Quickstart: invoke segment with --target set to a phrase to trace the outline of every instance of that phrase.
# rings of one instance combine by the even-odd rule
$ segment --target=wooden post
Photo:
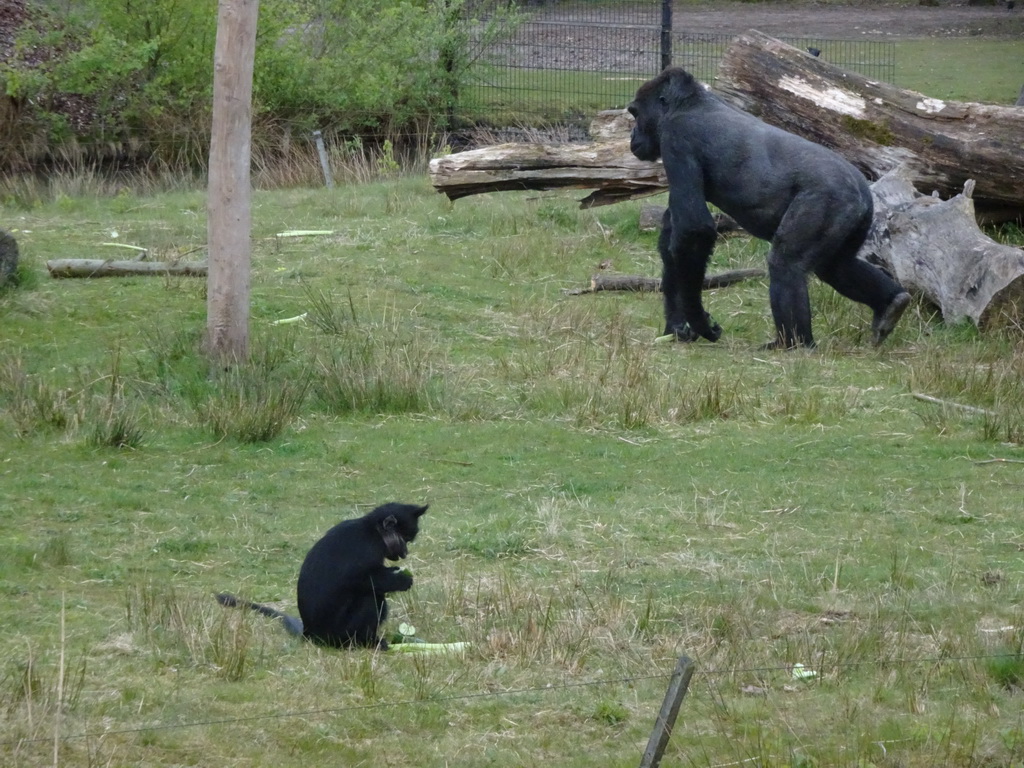
[[[334,189],[334,182],[330,167],[329,159],[322,136],[321,130],[316,130],[312,134],[315,142],[325,180],[326,187],[329,189]]]
[[[655,768],[659,766],[673,729],[682,701],[685,696],[694,671],[694,664],[687,656],[681,656],[674,671],[663,703],[639,768]]]
[[[208,208],[207,354],[218,364],[228,364],[244,359],[248,353],[251,244],[251,196],[250,173],[251,131],[251,100],[258,7],[258,0],[219,0],[217,37],[214,60],[213,108],[209,163]]]

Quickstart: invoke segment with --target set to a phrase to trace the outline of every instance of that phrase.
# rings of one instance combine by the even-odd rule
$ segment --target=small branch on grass
[[[173,262],[117,261],[98,259],[58,259],[45,262],[51,278],[80,278],[167,275],[205,277],[207,273],[207,264],[203,262]]]
[[[661,291],[661,279],[632,275],[598,275],[592,275],[589,287],[566,290],[566,295],[580,295],[606,291],[657,292]],[[764,277],[766,273],[763,269],[739,269],[713,275],[706,276],[703,285],[704,289],[711,289],[723,287],[747,280]]]
[[[980,415],[995,417],[999,416],[995,412],[976,407],[945,400],[919,393],[912,393],[912,396],[916,399],[926,402],[953,408]]]

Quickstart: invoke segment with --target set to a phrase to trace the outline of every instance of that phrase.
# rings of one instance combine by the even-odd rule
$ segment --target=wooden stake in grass
[[[688,657],[682,656],[678,661],[670,682],[669,687],[641,762],[640,768],[658,768],[666,748],[683,699],[687,692],[689,683],[694,671],[694,664]]]

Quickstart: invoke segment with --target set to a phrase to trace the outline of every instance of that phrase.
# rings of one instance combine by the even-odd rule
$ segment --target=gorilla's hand
[[[393,591],[408,591],[413,585],[413,577],[409,569],[394,567],[390,569],[395,577],[395,584],[397,585]]]

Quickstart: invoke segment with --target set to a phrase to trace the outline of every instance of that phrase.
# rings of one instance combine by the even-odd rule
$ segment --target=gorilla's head
[[[692,75],[677,66],[666,69],[656,77],[641,86],[627,109],[634,119],[630,145],[631,152],[640,160],[655,161],[661,157],[661,132],[664,119],[676,110],[684,107],[703,93],[702,87]]]

